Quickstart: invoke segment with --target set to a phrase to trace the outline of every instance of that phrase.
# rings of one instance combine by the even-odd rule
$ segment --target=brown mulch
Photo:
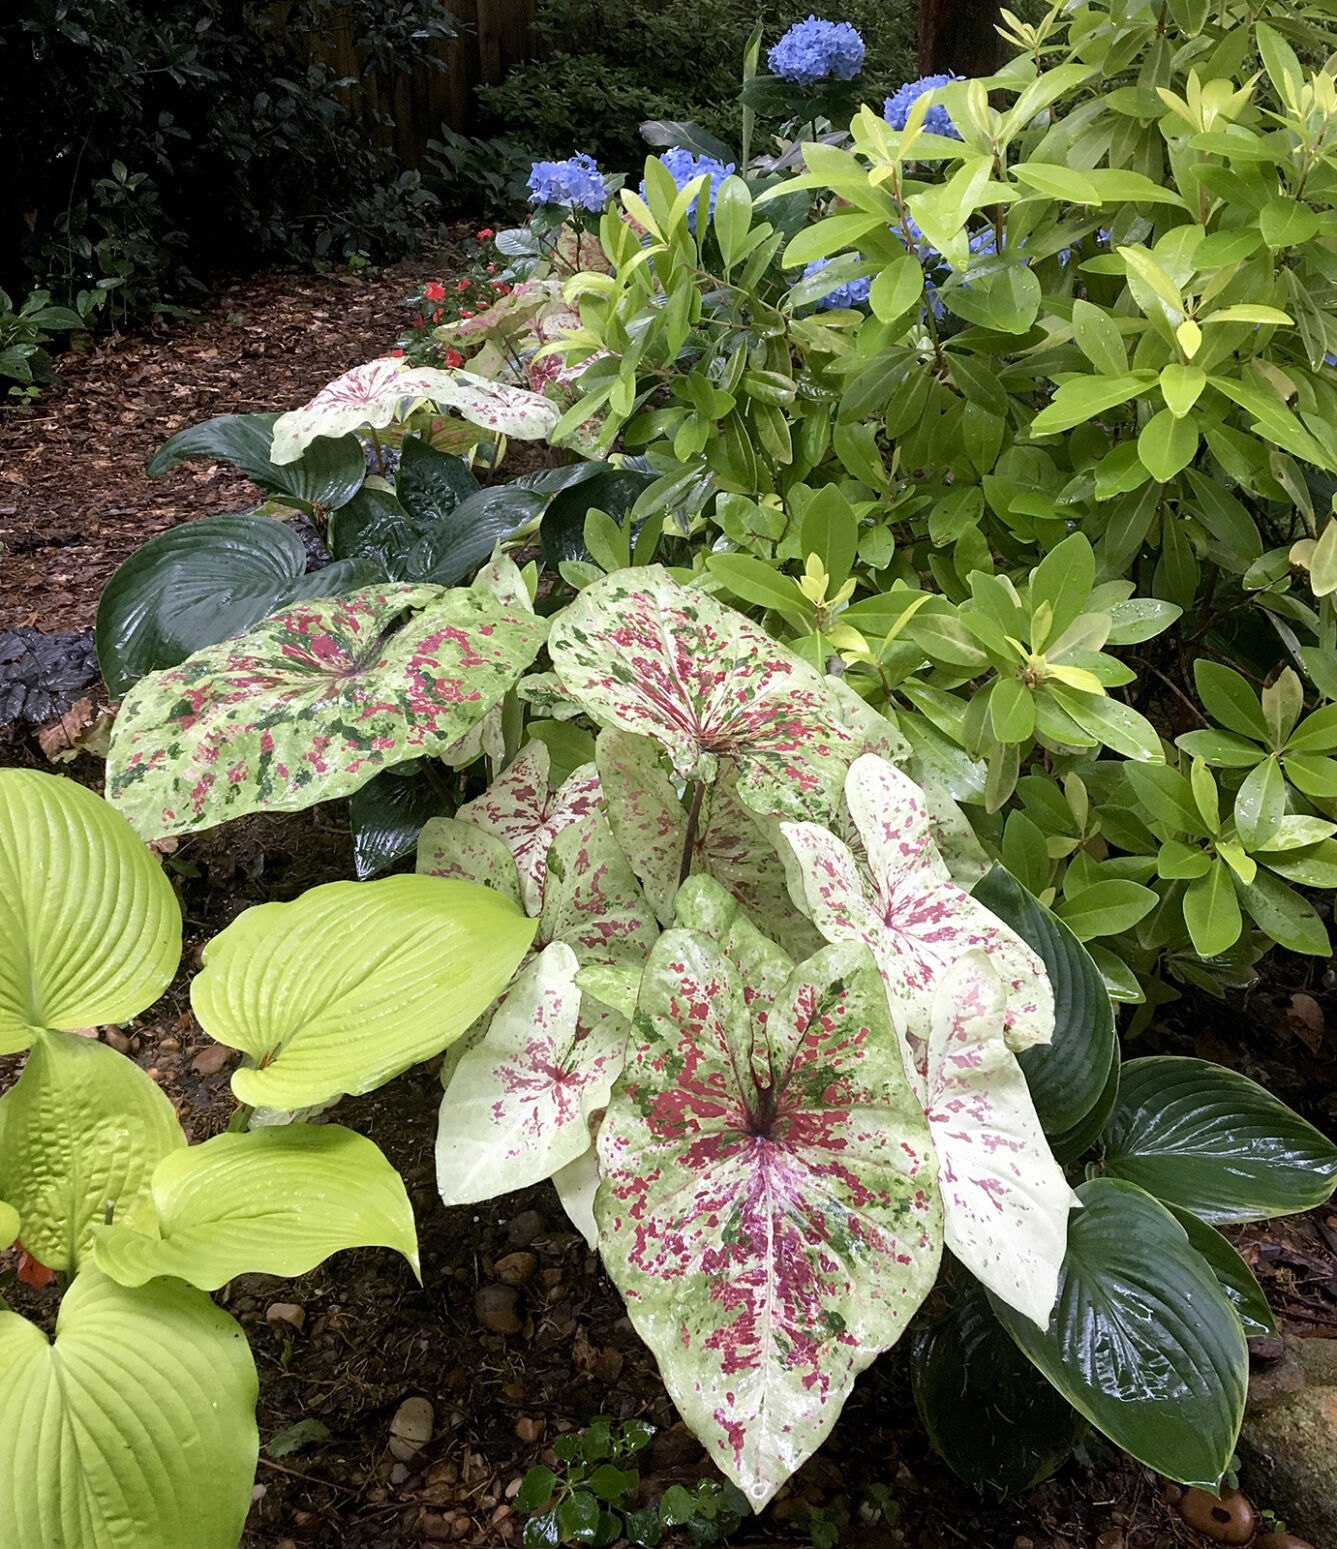
[[[219,1298],[247,1328],[260,1374],[261,1445],[298,1420],[319,1419],[330,1433],[297,1453],[261,1460],[244,1549],[413,1549],[434,1544],[518,1545],[521,1529],[507,1501],[528,1466],[546,1457],[555,1436],[600,1414],[648,1417],[660,1430],[639,1465],[647,1498],[714,1473],[699,1444],[678,1424],[649,1353],[631,1329],[620,1299],[546,1185],[477,1206],[444,1210],[435,1191],[433,1149],[440,1083],[429,1065],[338,1109],[333,1117],[373,1137],[403,1174],[419,1222],[424,1282],[388,1252],[344,1253],[297,1281],[241,1276]],[[0,410],[0,623],[76,631],[92,624],[99,590],[116,565],[149,536],[179,522],[246,506],[255,492],[225,465],[195,461],[151,481],[143,466],[171,433],[209,415],[290,408],[347,367],[387,349],[401,326],[401,298],[449,263],[442,257],[377,272],[259,276],[220,290],[197,321],[172,322],[59,363],[67,384],[33,409]],[[1095,1439],[1051,1480],[1010,1503],[980,1500],[934,1457],[916,1420],[901,1349],[863,1375],[831,1437],[764,1516],[746,1524],[732,1541],[753,1546],[809,1543],[812,1512],[838,1527],[844,1548],[1163,1549],[1205,1544],[1164,1504],[1156,1477]],[[352,874],[345,805],[333,804],[302,814],[258,816],[182,840],[167,861],[187,922],[182,971],[172,989],[143,1018],[100,1034],[155,1075],[197,1142],[225,1127],[233,1110],[229,1060],[191,1017],[188,986],[205,944],[244,908]],[[1331,1128],[1334,1059],[1328,986],[1298,977],[1258,990],[1247,1008],[1186,1004],[1171,1022],[1170,1045],[1240,1065]],[[1316,1334],[1337,1326],[1337,1218],[1323,1213],[1241,1230],[1235,1240],[1257,1269],[1289,1330]],[[417,1394],[433,1404],[435,1433],[416,1459],[399,1464],[388,1449],[390,1420],[402,1399]],[[516,1278],[512,1334],[485,1327],[479,1312],[503,1278]],[[0,763],[44,764],[31,737],[0,744]],[[56,1290],[22,1295],[25,1311],[49,1319]],[[64,771],[95,785],[99,765],[85,755]],[[880,1487],[894,1503],[891,1521],[871,1509]],[[16,1077],[19,1060],[0,1060],[0,1089]],[[301,1309],[294,1323],[271,1313],[277,1303]]]

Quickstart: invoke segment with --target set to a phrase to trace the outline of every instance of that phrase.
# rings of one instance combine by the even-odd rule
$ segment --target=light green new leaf
[[[1161,391],[1170,413],[1176,418],[1183,418],[1194,406],[1207,382],[1206,374],[1200,367],[1171,363],[1163,367],[1160,374]]]
[[[422,875],[397,875],[365,883],[337,882],[313,888],[292,903],[268,903],[248,909],[210,943],[191,989],[192,1007],[203,1028],[221,1042],[245,1051],[256,1062],[233,1072],[232,1086],[241,1102],[287,1110],[320,1102],[340,1093],[363,1094],[452,1043],[504,988],[534,937],[535,926],[510,899],[475,884]]]
[[[440,1109],[436,1149],[437,1184],[445,1205],[473,1203],[540,1182],[583,1155],[590,1146],[590,1117],[605,1107],[620,1068],[628,1028],[624,1019],[582,995],[574,980],[580,963],[569,945],[554,941],[517,979],[480,1040],[473,1042],[453,1068]]]
[[[1106,378],[1119,378],[1127,372],[1127,352],[1116,322],[1108,312],[1090,302],[1079,298],[1073,302],[1073,324],[1074,338],[1079,348],[1100,374]]]
[[[34,771],[0,770],[0,1032],[0,1054],[27,1048],[36,1027],[77,1028],[124,1020],[147,1008],[170,983],[181,954],[181,916],[176,899],[157,862],[123,819],[93,792],[71,780]]]
[[[248,1511],[259,1447],[254,1412],[257,1389],[255,1369],[242,1327],[198,1290],[169,1281],[130,1291],[89,1267],[64,1294],[53,1338],[14,1312],[0,1311],[0,1524],[15,1549],[236,1549]]]
[[[151,1237],[119,1223],[96,1229],[94,1249],[98,1267],[124,1285],[134,1287],[160,1276],[174,1276],[210,1292],[243,1272],[293,1276],[306,1273],[333,1253],[353,1247],[387,1247],[402,1253],[419,1272],[417,1242],[412,1210],[401,1178],[372,1141],[341,1126],[297,1124],[224,1134],[166,1157],[153,1172],[152,1195],[160,1237]]]
[[[1256,764],[1246,776],[1236,797],[1234,815],[1239,838],[1248,851],[1263,849],[1278,831],[1286,810],[1286,785],[1278,757],[1271,756]]]
[[[1248,1221],[1297,1212],[1324,1203],[1337,1181],[1337,1147],[1262,1087],[1235,1071],[1192,1057],[1156,1056],[1125,1062],[1118,1101],[1103,1139],[1108,1171],[1212,1223]]]
[[[1078,888],[1067,894],[1056,908],[1056,913],[1080,940],[1085,940],[1098,936],[1113,936],[1129,929],[1153,909],[1158,902],[1157,895],[1150,889],[1130,880],[1114,878],[1098,881],[1088,887]]]
[[[1332,953],[1328,929],[1312,905],[1276,876],[1260,869],[1249,882],[1241,882],[1238,889],[1240,900],[1251,917],[1274,941],[1294,952],[1326,958]],[[1269,855],[1265,859],[1274,871],[1284,871],[1277,858]],[[1303,882],[1303,878],[1297,875],[1295,880]]]
[[[1170,407],[1157,412],[1139,434],[1137,444],[1139,458],[1153,478],[1162,483],[1169,482],[1192,461],[1198,446],[1198,433],[1195,425],[1186,418],[1178,417]]]
[[[1195,949],[1201,957],[1213,957],[1225,951],[1238,940],[1242,927],[1242,918],[1229,867],[1225,861],[1216,858],[1206,873],[1189,883],[1183,899],[1184,918]]]
[[[1106,1178],[1086,1182],[1077,1192],[1083,1206],[1071,1218],[1058,1302],[1045,1333],[994,1297],[993,1308],[1023,1351],[1075,1408],[1133,1457],[1178,1481],[1215,1491],[1230,1462],[1242,1418],[1248,1371],[1247,1344],[1235,1310],[1210,1269],[1167,1208],[1130,1183]]]
[[[18,1213],[13,1206],[4,1201],[0,1201],[0,1247],[6,1247],[12,1243],[18,1238],[21,1226],[21,1220]]]
[[[1148,390],[1156,380],[1155,373],[1145,372],[1111,377],[1080,376],[1066,382],[1058,388],[1052,400],[1032,421],[1031,432],[1033,436],[1049,435],[1070,429]]]
[[[18,1082],[0,1099],[0,1194],[20,1213],[24,1246],[43,1265],[71,1274],[90,1257],[93,1227],[110,1217],[150,1233],[156,1230],[149,1188],[158,1161],[186,1145],[173,1107],[161,1089],[136,1065],[104,1044],[69,1033],[39,1032]]]
[[[1123,702],[1110,696],[1093,694],[1051,682],[1047,687],[1049,695],[1081,729],[1129,759],[1156,764],[1164,763],[1164,753],[1158,736],[1148,720]]]
[[[508,606],[478,590],[389,585],[340,599],[311,602],[263,622],[238,639],[199,651],[174,669],[149,675],[131,688],[115,724],[107,766],[107,793],[143,837],[152,838],[215,826],[233,817],[259,810],[294,811],[359,789],[388,765],[444,752],[482,720],[533,660],[543,641],[547,624],[526,609]]]

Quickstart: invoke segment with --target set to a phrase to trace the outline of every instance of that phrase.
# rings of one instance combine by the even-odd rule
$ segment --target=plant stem
[[[697,837],[700,813],[704,792],[704,782],[696,781],[693,785],[693,792],[685,831],[679,878],[679,886],[685,883],[690,874],[694,847]]]

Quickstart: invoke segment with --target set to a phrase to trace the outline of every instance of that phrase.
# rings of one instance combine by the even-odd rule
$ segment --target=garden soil
[[[386,1252],[346,1252],[298,1281],[247,1275],[225,1287],[219,1299],[247,1327],[260,1375],[261,1460],[243,1549],[389,1549],[432,1544],[519,1545],[523,1523],[509,1504],[527,1467],[552,1457],[554,1437],[599,1415],[647,1418],[658,1430],[640,1465],[643,1501],[715,1474],[698,1443],[682,1426],[616,1293],[547,1185],[473,1207],[443,1209],[434,1190],[433,1148],[440,1084],[431,1064],[336,1109],[335,1118],[376,1140],[405,1178],[422,1239],[422,1284],[402,1260]],[[339,372],[388,348],[402,323],[402,298],[449,266],[449,254],[384,270],[258,277],[220,290],[199,319],[174,321],[58,363],[66,383],[32,408],[0,410],[0,626],[78,632],[92,625],[99,591],[118,564],[149,536],[183,521],[245,507],[256,495],[228,466],[195,460],[151,481],[143,466],[168,435],[207,416],[294,407]],[[746,1522],[730,1542],[758,1546],[836,1542],[850,1549],[1159,1549],[1205,1543],[1168,1504],[1161,1480],[1095,1440],[1048,1483],[1003,1504],[975,1496],[934,1457],[917,1425],[902,1352],[893,1351],[861,1377],[830,1439],[762,1517]],[[188,983],[207,941],[246,908],[352,874],[345,804],[334,803],[304,814],[259,816],[161,846],[186,916],[186,949],[177,983],[143,1018],[95,1033],[138,1061],[165,1089],[193,1141],[224,1130],[234,1109],[228,1083],[231,1054],[204,1035],[189,1011]],[[1337,1115],[1337,978],[1327,966],[1278,954],[1271,979],[1231,1006],[1196,998],[1164,1012],[1153,1046],[1219,1060],[1260,1079],[1331,1132]],[[1332,1208],[1232,1235],[1267,1287],[1287,1333],[1337,1337],[1337,1212]],[[431,1438],[407,1460],[391,1451],[391,1421],[406,1398],[426,1398],[432,1409]],[[34,732],[0,730],[0,763],[49,768]],[[50,1327],[58,1295],[5,1284],[14,1303]],[[62,769],[96,788],[101,765],[85,752]],[[1260,1370],[1282,1353],[1262,1341],[1254,1353]],[[0,1088],[17,1076],[19,1060],[0,1060]],[[291,1428],[306,1420],[311,1438],[294,1450]],[[0,1253],[0,1283],[12,1280],[12,1258]]]

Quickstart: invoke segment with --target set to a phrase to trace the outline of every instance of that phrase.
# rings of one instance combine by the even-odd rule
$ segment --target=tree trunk
[[[991,75],[1005,60],[1004,46],[995,29],[999,19],[1000,0],[920,0],[919,64],[920,76],[951,72],[964,77]]]

